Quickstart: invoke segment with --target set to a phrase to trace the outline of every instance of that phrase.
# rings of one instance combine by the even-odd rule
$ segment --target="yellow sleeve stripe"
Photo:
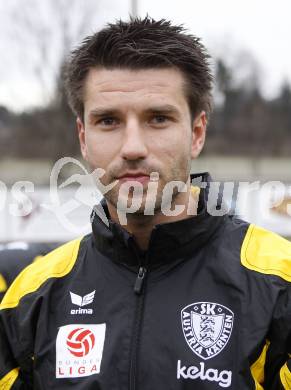
[[[32,261],[32,262],[36,262],[43,259],[44,256],[42,255],[37,255]]]
[[[287,363],[281,368],[280,373],[280,379],[284,389],[289,390],[291,389],[291,373],[288,368]]]
[[[63,277],[69,273],[73,267],[76,261],[78,255],[80,243],[82,238],[75,240],[67,243],[59,247],[43,257],[42,261],[36,261],[23,270],[14,281],[4,297],[0,305],[0,309],[4,309],[16,307],[24,296],[37,290],[38,290],[41,285],[50,278],[56,277],[57,278]]]
[[[3,276],[4,275],[0,274],[0,293],[2,293],[6,291],[8,287],[6,281]]]
[[[7,374],[0,380],[0,389],[3,390],[10,390],[12,386],[16,380],[19,374],[19,368],[16,368],[12,370]]]
[[[276,275],[291,283],[291,243],[287,240],[277,235],[276,234],[254,225],[250,225],[243,242],[241,249],[241,263],[247,268],[262,273]]]
[[[255,382],[256,388],[256,390],[263,390],[262,383],[263,385],[264,379],[264,369],[266,358],[267,351],[269,347],[270,343],[267,339],[266,343],[259,357],[252,365],[250,369],[251,371],[252,376]]]

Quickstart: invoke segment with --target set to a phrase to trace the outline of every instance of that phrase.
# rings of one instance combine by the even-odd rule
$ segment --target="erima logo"
[[[210,359],[220,353],[226,346],[230,338],[233,325],[234,315],[232,311],[226,307],[217,303],[205,302],[197,302],[186,306],[181,312],[181,319],[184,336],[188,345],[194,353],[204,360]]]
[[[90,304],[93,302],[95,293],[96,290],[95,290],[88,294],[83,297],[71,292],[70,291],[71,300],[72,304],[79,306],[79,308],[77,309],[73,309],[71,310],[71,314],[93,314],[93,310],[91,309],[86,309],[88,308],[83,309],[82,307]]]
[[[219,372],[217,369],[209,368],[207,369],[204,362],[200,362],[200,367],[195,366],[191,366],[187,367],[181,365],[181,361],[178,359],[177,366],[177,379],[193,379],[191,380],[199,379],[203,381],[213,381],[218,383],[218,385],[225,388],[231,386],[232,375],[231,371],[224,370]]]

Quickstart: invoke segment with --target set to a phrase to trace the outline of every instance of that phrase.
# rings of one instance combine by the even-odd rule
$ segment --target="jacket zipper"
[[[134,323],[133,335],[131,349],[130,361],[129,382],[129,390],[137,390],[137,383],[138,361],[138,356],[140,340],[141,329],[143,313],[145,296],[145,285],[147,273],[147,269],[144,265],[140,265],[135,282],[134,288],[134,292],[136,295],[136,305]],[[144,263],[147,264],[147,262]]]
[[[141,266],[140,266],[135,283],[134,290],[134,292],[138,295],[140,295],[142,293],[143,285],[144,283],[147,270],[145,267]]]

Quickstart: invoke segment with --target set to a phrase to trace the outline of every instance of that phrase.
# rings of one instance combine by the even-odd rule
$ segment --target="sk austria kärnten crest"
[[[230,338],[233,326],[234,316],[233,312],[229,309],[221,304],[210,302],[197,302],[189,305],[182,309],[181,314],[182,327],[185,339],[188,345],[194,353],[204,360],[212,358],[221,352],[227,344]]]

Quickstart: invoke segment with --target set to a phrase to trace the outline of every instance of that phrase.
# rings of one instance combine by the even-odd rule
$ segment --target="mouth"
[[[135,172],[137,173],[126,173],[122,175],[117,178],[121,184],[122,183],[129,182],[129,181],[134,182],[138,182],[142,184],[143,184],[147,183],[150,179],[150,176],[144,173],[140,172]]]

